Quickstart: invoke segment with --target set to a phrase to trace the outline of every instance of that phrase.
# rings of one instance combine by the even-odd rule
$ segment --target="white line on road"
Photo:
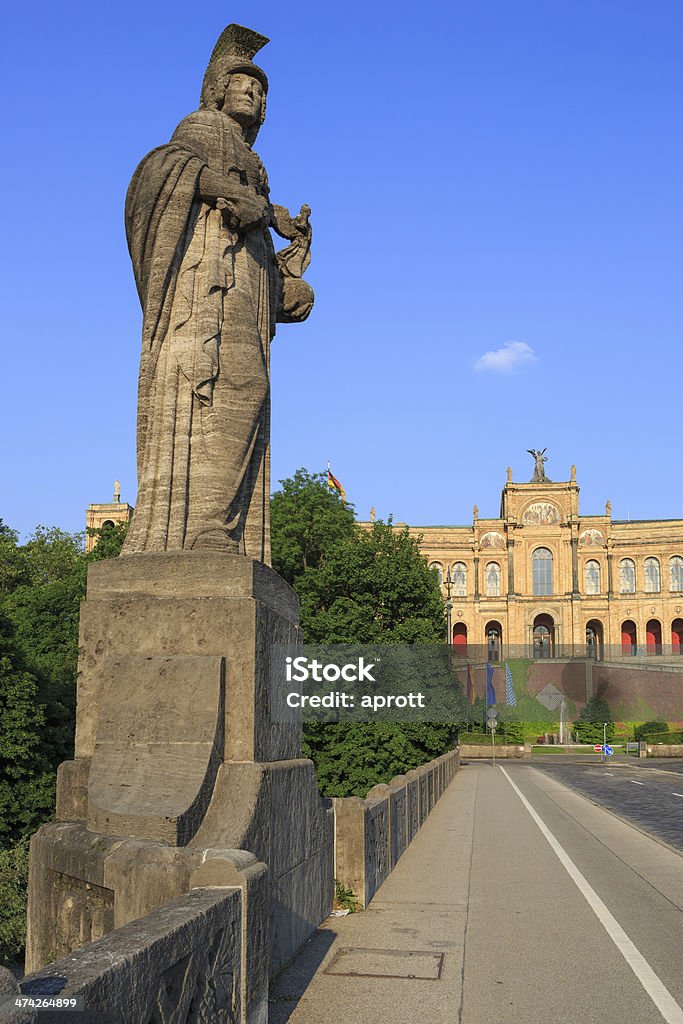
[[[576,885],[585,898],[612,940],[661,1014],[666,1024],[683,1024],[683,1012],[681,1008],[592,887],[548,828],[504,768],[501,770]]]
[[[683,794],[673,792],[675,793],[671,794],[677,797],[683,797]]]
[[[634,784],[640,785],[641,786],[645,785],[644,783],[636,781],[637,780],[627,780]]]

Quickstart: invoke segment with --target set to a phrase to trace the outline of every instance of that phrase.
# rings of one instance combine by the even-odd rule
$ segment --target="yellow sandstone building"
[[[532,482],[515,483],[508,468],[498,518],[481,518],[475,505],[470,526],[410,526],[431,566],[438,572],[448,607],[451,642],[466,656],[468,645],[485,651],[491,661],[523,653],[531,657],[560,657],[585,655],[619,657],[640,654],[669,657],[683,654],[683,520],[613,521],[609,501],[601,515],[584,515],[579,508],[579,490],[573,465],[568,482],[553,482],[545,477],[543,452],[530,451],[537,463]]]
[[[610,501],[601,515],[583,515],[579,509],[579,490],[573,465],[568,482],[553,482],[545,476],[543,452],[530,451],[537,464],[531,482],[515,483],[508,468],[498,518],[481,518],[475,505],[470,526],[409,526],[410,534],[421,537],[420,547],[439,576],[448,611],[448,633],[459,654],[484,652],[491,661],[511,656],[551,657],[652,655],[666,658],[683,655],[683,519],[622,521],[612,519]],[[86,514],[87,526],[100,527],[130,519],[134,508],[121,501],[117,482],[113,503],[89,505]],[[95,539],[87,537],[86,548],[91,548]]]

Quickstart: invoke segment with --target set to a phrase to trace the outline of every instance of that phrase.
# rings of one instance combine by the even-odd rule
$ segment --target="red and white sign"
[[[594,746],[594,751],[600,753],[602,752],[602,746],[601,744],[597,744],[595,745]]]

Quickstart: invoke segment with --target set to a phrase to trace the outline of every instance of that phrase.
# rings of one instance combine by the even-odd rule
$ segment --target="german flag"
[[[341,497],[343,501],[346,501],[346,494],[341,484],[332,473],[328,463],[327,474],[327,484],[329,489],[337,491]]]

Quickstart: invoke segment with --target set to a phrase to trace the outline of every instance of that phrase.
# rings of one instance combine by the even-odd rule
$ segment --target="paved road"
[[[271,1024],[380,1024],[605,1024],[625,1020],[661,1024],[683,1024],[683,859],[680,854],[637,830],[558,781],[559,764],[538,769],[518,762],[494,769],[489,763],[471,763],[461,770],[366,912],[328,921],[271,988]]]
[[[557,780],[683,852],[683,763],[662,760],[655,763],[628,759],[611,760],[605,764],[596,761],[589,764],[570,757],[555,760],[562,755],[548,755],[533,761],[533,767],[544,771]]]

